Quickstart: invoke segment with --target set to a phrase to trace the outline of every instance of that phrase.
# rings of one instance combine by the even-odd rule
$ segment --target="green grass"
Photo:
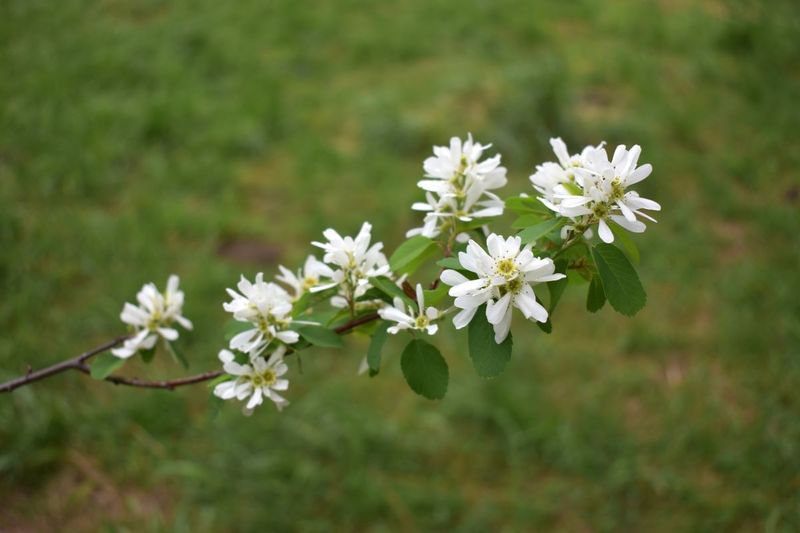
[[[214,368],[222,339],[224,289],[243,274],[299,263],[326,226],[352,233],[366,219],[392,250],[417,220],[408,207],[420,194],[415,184],[431,145],[470,131],[502,152],[511,177],[508,193],[526,190],[533,165],[550,157],[547,138],[560,134],[573,146],[598,142],[640,144],[656,171],[639,189],[665,206],[658,223],[638,238],[649,305],[635,318],[583,311],[584,291],[570,290],[557,312],[552,336],[517,322],[515,353],[504,376],[488,381],[477,378],[465,354],[465,336],[446,331],[439,343],[451,366],[451,389],[443,402],[429,402],[411,393],[399,372],[400,339],[389,341],[387,370],[373,380],[354,376],[367,339],[351,338],[346,351],[318,351],[305,356],[302,376],[292,367],[291,407],[280,415],[266,408],[248,420],[229,404],[214,419],[204,386],[174,392],[126,390],[66,374],[0,398],[0,529],[260,530],[399,530],[794,531],[800,529],[800,206],[798,191],[800,12],[792,0],[675,2],[397,2],[207,2],[10,0],[0,10],[0,380],[70,356],[120,333],[119,310],[142,283],[180,273],[196,331],[182,342],[195,371]],[[244,261],[218,252],[236,242],[257,242],[270,261]],[[178,376],[183,369],[165,359],[147,367],[130,364],[124,370],[138,376]]]

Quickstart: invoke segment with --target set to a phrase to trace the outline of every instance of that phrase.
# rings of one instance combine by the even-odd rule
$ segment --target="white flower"
[[[338,285],[341,289],[339,297],[344,298],[348,305],[355,304],[355,300],[365,294],[370,287],[369,279],[376,276],[391,275],[390,267],[386,258],[382,252],[383,244],[379,242],[370,246],[371,236],[371,225],[365,221],[355,239],[349,236],[343,237],[333,229],[327,229],[323,233],[328,242],[312,242],[312,244],[326,251],[322,261],[337,268],[330,277],[331,281],[317,285],[309,290],[315,293]]]
[[[463,142],[457,137],[451,138],[449,147],[437,146],[433,148],[434,156],[427,158],[423,164],[426,176],[433,179],[420,181],[418,185],[425,190],[442,194],[452,193],[449,184],[452,180],[468,180],[473,185],[489,190],[495,189],[505,185],[507,181],[505,167],[500,166],[501,157],[499,154],[484,161],[479,161],[485,149],[492,145],[482,145],[473,141],[470,133],[467,140]]]
[[[529,178],[535,189],[542,194],[544,199],[551,203],[555,203],[554,201],[555,187],[561,184],[569,182],[571,174],[557,163],[550,162],[546,162],[536,166],[536,172],[532,175]]]
[[[430,238],[436,238],[441,232],[443,223],[448,220],[457,219],[463,222],[468,222],[476,218],[485,218],[503,215],[505,202],[496,195],[490,192],[482,190],[478,187],[473,187],[464,195],[457,194],[442,196],[437,199],[433,193],[426,192],[426,202],[417,202],[412,205],[413,210],[426,212],[423,226],[407,231],[406,237],[420,235]]]
[[[140,350],[148,350],[154,347],[159,336],[168,341],[175,341],[179,336],[178,330],[170,326],[176,322],[187,330],[192,330],[192,322],[182,316],[182,309],[184,301],[184,293],[178,289],[179,283],[179,276],[171,275],[168,280],[165,293],[160,293],[153,283],[145,284],[137,295],[138,306],[126,302],[120,316],[121,320],[133,327],[135,334],[124,342],[123,346],[112,350],[112,354],[121,358],[129,358]]]
[[[385,257],[381,252],[383,244],[379,242],[370,247],[372,225],[365,221],[355,239],[349,236],[343,237],[333,229],[326,229],[323,234],[329,242],[324,243],[318,242],[311,243],[325,251],[323,262],[337,266],[342,270],[359,270],[371,276],[385,274],[388,270],[388,263]]]
[[[599,226],[598,231],[600,238],[607,243],[613,242],[614,236],[606,221],[611,220],[629,231],[639,233],[644,232],[647,226],[636,217],[656,221],[641,210],[661,210],[660,204],[642,197],[635,191],[627,191],[627,188],[645,179],[652,171],[652,166],[648,164],[637,166],[641,149],[637,144],[629,150],[623,145],[618,145],[610,161],[604,148],[590,149],[585,158],[585,165],[575,171],[579,190],[565,188],[555,193],[560,202],[558,208],[560,213],[573,219],[583,216],[589,217],[582,225],[586,226],[597,222]]]
[[[483,151],[491,146],[474,142],[470,133],[465,141],[453,136],[449,147],[437,146],[433,148],[434,156],[427,158],[423,164],[426,178],[418,182],[418,186],[426,191],[426,202],[416,202],[411,209],[427,212],[423,226],[409,231],[406,236],[421,235],[431,238],[438,236],[446,225],[455,223],[455,219],[467,222],[475,218],[499,216],[503,213],[504,203],[499,197],[489,191],[502,187],[507,183],[506,168],[500,165],[501,158],[499,154],[480,162]]]
[[[251,323],[253,327],[242,332],[233,337],[230,342],[231,349],[252,353],[261,350],[276,339],[288,344],[296,343],[299,339],[299,334],[290,329],[294,321],[291,316],[292,305],[290,296],[283,288],[273,282],[264,282],[262,273],[257,273],[254,284],[242,276],[237,286],[239,293],[231,289],[226,289],[233,300],[222,305],[238,321]]]
[[[602,148],[605,143],[601,143],[598,147],[586,146],[580,154],[570,155],[565,144],[561,138],[550,138],[550,144],[559,162],[547,162],[537,166],[534,174],[529,177],[535,189],[542,194],[546,205],[554,211],[558,211],[557,206],[559,199],[555,197],[558,188],[558,192],[565,191],[564,187],[558,187],[560,185],[568,187],[575,184],[576,176],[576,169],[585,167],[587,157],[591,151]]]
[[[327,265],[312,255],[309,255],[306,260],[302,269],[298,270],[296,274],[283,266],[279,264],[280,275],[276,276],[276,279],[284,283],[290,287],[294,293],[292,299],[295,301],[308,291],[320,284],[324,284],[326,279],[333,277],[333,270]]]
[[[250,397],[243,411],[247,415],[252,414],[253,409],[262,403],[265,397],[273,401],[281,411],[289,402],[276,391],[287,391],[290,381],[281,378],[289,369],[283,360],[286,350],[286,346],[279,346],[271,355],[267,361],[260,355],[250,358],[250,364],[240,364],[236,362],[234,354],[227,350],[220,351],[219,358],[222,362],[224,371],[234,379],[219,383],[214,390],[214,395],[225,400],[235,398],[242,401]]]
[[[379,314],[382,319],[389,321],[396,322],[395,326],[389,327],[387,331],[392,334],[396,334],[400,331],[405,329],[422,330],[426,331],[429,335],[434,335],[438,330],[438,325],[434,323],[442,314],[433,306],[425,308],[423,288],[419,283],[416,288],[417,303],[417,307],[411,306],[407,306],[403,300],[398,297],[394,298],[394,306],[388,306],[379,310]]]
[[[548,316],[547,310],[537,301],[531,284],[553,281],[564,278],[564,274],[554,274],[555,266],[551,259],[534,257],[530,245],[521,250],[521,238],[514,236],[507,239],[492,233],[487,239],[488,253],[474,241],[470,240],[466,252],[459,253],[459,263],[467,270],[478,275],[478,279],[469,279],[455,269],[442,271],[441,280],[450,287],[449,294],[455,298],[454,306],[462,310],[452,319],[456,328],[461,329],[471,321],[479,307],[486,303],[486,319],[494,326],[495,340],[498,344],[504,341],[510,330],[513,306],[519,308],[526,318],[546,323]]]
[[[587,146],[579,155],[569,155],[566,146],[561,139],[555,138],[550,141],[559,163],[548,162],[538,166],[536,172],[530,178],[534,187],[541,194],[540,201],[551,210],[573,220],[562,228],[562,239],[576,232],[583,233],[584,237],[591,238],[591,227],[597,223],[600,238],[607,243],[613,242],[614,236],[608,224],[609,220],[632,232],[642,233],[647,226],[636,217],[656,221],[641,210],[660,210],[660,204],[640,196],[635,191],[627,191],[628,187],[646,178],[652,171],[652,166],[648,164],[637,166],[641,148],[637,145],[628,150],[623,144],[617,147],[610,162],[603,143],[597,146]]]

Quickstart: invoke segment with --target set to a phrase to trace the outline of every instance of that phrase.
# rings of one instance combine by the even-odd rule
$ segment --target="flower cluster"
[[[312,242],[312,244],[324,250],[323,261],[335,269],[329,276],[330,281],[313,287],[311,292],[317,292],[338,286],[339,293],[331,299],[331,304],[338,308],[349,307],[352,313],[357,310],[357,300],[363,296],[370,287],[370,278],[391,275],[390,267],[386,258],[382,251],[384,243],[378,242],[370,246],[372,225],[365,221],[355,238],[348,236],[342,237],[338,232],[329,228],[322,233],[328,242]]]
[[[449,147],[436,146],[424,163],[425,178],[417,183],[426,193],[426,202],[415,203],[412,209],[425,212],[424,225],[406,233],[411,239],[391,256],[391,264],[400,276],[394,274],[380,242],[373,242],[372,226],[365,221],[356,236],[344,236],[330,228],[323,231],[324,241],[310,243],[324,252],[321,260],[311,254],[297,271],[281,266],[274,282],[257,273],[253,281],[243,276],[222,307],[231,314],[237,331],[219,354],[224,373],[212,392],[221,399],[242,401],[248,415],[267,398],[280,410],[289,403],[282,395],[289,387],[285,357],[309,346],[340,347],[341,341],[337,336],[378,320],[359,372],[379,373],[386,334],[412,336],[401,356],[401,369],[412,390],[432,400],[444,397],[449,373],[445,358],[427,339],[440,331],[448,315],[457,331],[471,324],[469,344],[470,356],[480,376],[495,377],[509,359],[512,343],[508,341],[515,307],[529,321],[547,324],[567,284],[582,281],[588,285],[586,309],[595,313],[607,302],[618,312],[631,316],[644,306],[647,297],[627,256],[634,244],[626,242],[627,253],[611,245],[618,226],[636,233],[646,230],[642,219],[653,220],[645,211],[660,211],[660,205],[628,189],[651,174],[651,164],[639,165],[640,147],[618,146],[609,160],[604,143],[586,147],[578,154],[570,154],[562,139],[550,139],[557,161],[540,164],[529,178],[538,194],[538,201],[525,195],[508,200],[508,207],[522,216],[513,224],[523,232],[508,237],[488,231],[484,218],[500,216],[506,204],[493,191],[507,184],[506,169],[500,165],[500,154],[481,160],[488,146],[475,142],[470,134],[466,140],[452,137]],[[174,322],[190,330],[193,324],[181,315],[184,298],[175,275],[170,277],[164,294],[148,283],[137,295],[139,306],[126,303],[120,316],[135,332],[113,355],[126,359],[140,350],[152,348],[160,337],[169,342],[179,337]],[[429,260],[437,247],[444,252],[439,276],[425,291],[419,282],[413,287],[406,279]],[[548,308],[541,303],[533,287],[561,280],[561,284],[549,286]],[[591,244],[595,227],[603,243]],[[447,294],[452,303],[438,307]],[[583,237],[587,246],[573,246]],[[318,309],[326,301],[332,309]]]
[[[535,188],[547,202],[554,204],[558,202],[556,198],[556,187],[565,184],[575,184],[575,169],[585,167],[588,155],[590,151],[603,148],[604,144],[585,147],[581,154],[570,155],[564,142],[559,138],[551,138],[550,143],[558,162],[546,162],[536,166],[536,172],[529,178]]]
[[[546,322],[548,318],[548,312],[536,299],[532,284],[553,281],[564,278],[564,274],[554,274],[555,266],[551,259],[534,257],[530,246],[521,249],[521,239],[517,237],[504,238],[492,233],[487,239],[488,252],[473,240],[469,241],[466,252],[459,253],[459,263],[466,270],[477,275],[473,280],[456,270],[449,269],[442,272],[441,281],[450,286],[449,295],[455,298],[454,305],[461,310],[453,319],[454,326],[458,329],[465,327],[473,318],[476,312],[482,305],[486,304],[486,318],[493,326],[495,333],[495,342],[499,344],[505,340],[510,330],[512,315],[512,307],[517,307],[527,319]]]
[[[238,363],[234,351],[222,350],[219,355],[223,368],[230,379],[217,385],[213,394],[223,399],[249,400],[244,409],[246,414],[250,414],[254,408],[262,403],[265,397],[273,401],[280,410],[289,402],[276,392],[286,390],[289,383],[287,379],[278,379],[289,370],[283,360],[288,345],[298,343],[299,333],[293,328],[297,325],[314,324],[309,322],[295,320],[292,316],[293,304],[306,290],[310,290],[318,284],[321,276],[329,276],[331,271],[311,255],[297,276],[281,266],[283,275],[278,277],[294,291],[294,297],[277,283],[264,281],[262,272],[257,274],[253,283],[242,276],[237,286],[238,292],[227,288],[232,300],[223,304],[224,309],[232,314],[236,321],[247,323],[250,327],[232,337],[229,344],[230,349],[242,354],[248,363]],[[279,343],[266,360],[263,354],[274,341]]]
[[[338,308],[350,307],[351,315],[368,302],[359,301],[371,286],[369,280],[373,277],[391,274],[387,259],[382,252],[383,244],[379,242],[371,245],[371,225],[365,222],[356,237],[342,236],[331,228],[322,233],[327,239],[326,243],[315,242],[311,244],[324,249],[323,262],[312,255],[308,256],[302,268],[295,273],[280,265],[277,279],[288,287],[292,294],[276,283],[264,281],[262,273],[257,274],[254,284],[242,277],[236,291],[227,289],[233,299],[223,305],[225,310],[233,314],[234,320],[249,323],[250,327],[232,337],[229,350],[220,351],[220,359],[229,379],[217,385],[213,394],[223,399],[249,400],[245,407],[247,414],[267,397],[280,409],[289,403],[276,392],[288,389],[288,379],[279,379],[288,369],[282,358],[287,354],[287,345],[298,343],[299,335],[295,326],[318,325],[314,322],[297,320],[292,316],[294,304],[304,295],[337,288],[337,293],[330,300],[331,305]],[[262,355],[274,341],[280,342],[267,359]],[[235,351],[247,356],[248,364],[237,363]]]
[[[288,292],[274,282],[264,282],[263,273],[257,273],[254,284],[242,276],[237,286],[239,292],[227,288],[228,293],[233,299],[229,302],[223,304],[223,308],[232,314],[235,320],[248,323],[252,326],[234,336],[230,341],[230,348],[256,356],[263,351],[275,339],[287,344],[297,343],[300,334],[291,329],[294,321],[291,316],[292,308],[292,301]]]
[[[112,354],[121,358],[129,358],[140,350],[149,350],[154,348],[159,337],[167,341],[175,341],[179,336],[178,330],[172,327],[175,322],[188,330],[192,330],[192,323],[181,314],[184,301],[184,293],[178,289],[179,285],[179,278],[175,275],[170,275],[165,292],[160,292],[152,282],[144,285],[137,295],[138,306],[130,303],[125,303],[120,316],[122,321],[132,327],[134,333],[132,337],[126,340],[122,346],[112,350]]]
[[[608,244],[615,240],[609,222],[613,222],[631,232],[640,233],[645,231],[646,226],[639,218],[656,221],[641,210],[660,211],[660,204],[640,196],[636,191],[628,191],[629,187],[647,178],[653,170],[651,164],[637,165],[641,150],[638,144],[628,149],[623,145],[617,146],[610,161],[603,142],[597,146],[588,146],[578,155],[569,155],[565,143],[559,138],[550,140],[559,163],[550,162],[539,165],[530,179],[535,188],[541,195],[540,200],[551,210],[570,219],[571,223],[563,227],[562,236],[587,232],[594,224],[598,224],[598,232],[601,239]]]
[[[423,165],[426,178],[418,182],[418,186],[426,192],[426,201],[414,203],[412,209],[426,213],[423,226],[408,231],[406,236],[422,235],[431,238],[437,237],[447,229],[455,232],[457,221],[468,222],[477,218],[485,218],[503,215],[504,203],[499,197],[490,191],[502,187],[507,183],[506,168],[500,165],[500,154],[480,162],[484,151],[491,146],[474,142],[470,133],[466,141],[453,136],[448,147],[436,145],[433,149],[434,155],[425,160]]]

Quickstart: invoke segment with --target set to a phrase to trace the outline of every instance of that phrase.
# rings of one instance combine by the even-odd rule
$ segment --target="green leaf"
[[[431,306],[436,306],[448,293],[450,287],[440,281],[436,289],[432,290],[424,290],[423,292],[425,304],[426,307]]]
[[[338,315],[347,316],[347,312],[343,312],[338,309],[327,309],[325,310],[319,310],[305,315],[301,318],[305,321],[315,322],[324,325],[329,325]]]
[[[508,210],[521,215],[530,214],[538,214],[544,217],[553,215],[552,213],[541,201],[534,197],[523,197],[519,196],[506,199],[505,206]]]
[[[399,297],[405,301],[409,305],[414,305],[414,303],[403,290],[399,287],[391,280],[382,276],[369,279],[371,284],[392,298]]]
[[[599,243],[592,250],[592,255],[601,280],[605,295],[612,307],[623,315],[634,316],[646,303],[646,293],[633,266],[623,252],[611,244]]]
[[[556,257],[567,261],[568,267],[566,273],[570,284],[579,284],[588,283],[591,279],[594,268],[590,253],[589,247],[583,242],[577,242],[554,256],[554,261]]]
[[[580,259],[590,260],[590,253],[588,245],[583,241],[579,241],[565,249],[558,252],[555,257],[566,259],[571,262],[576,262],[582,260]]]
[[[448,387],[449,375],[447,363],[437,348],[422,339],[415,339],[410,341],[402,353],[401,360],[401,368],[406,380],[413,391],[422,396],[431,400],[442,399],[445,395]]]
[[[301,315],[310,305],[312,293],[306,290],[293,304],[292,309],[292,317],[295,318]]]
[[[308,291],[304,292],[298,300],[294,302],[292,309],[292,318],[298,318],[310,309],[327,300],[338,292],[338,286],[318,292],[314,292]]]
[[[601,280],[598,276],[593,276],[589,285],[586,306],[587,310],[593,313],[598,311],[604,306],[606,299]]]
[[[304,338],[302,336],[297,342],[292,344],[291,348],[298,356],[301,351],[313,345]],[[299,356],[298,358],[299,361]]]
[[[617,241],[621,244],[624,251],[633,264],[639,265],[640,259],[640,253],[629,232],[615,223],[611,222],[609,226],[615,237],[615,241]]]
[[[468,327],[468,336],[469,354],[478,375],[486,378],[495,377],[501,374],[511,357],[512,345],[513,343],[511,333],[499,346],[495,341],[493,326],[486,320],[485,306],[482,306],[475,314]]]
[[[234,379],[232,376],[223,373],[206,384],[207,388],[212,389],[216,387],[220,383]]]
[[[591,272],[587,273],[587,269],[574,270],[576,269],[569,269],[567,272],[567,279],[569,283],[575,285],[579,285],[588,284],[591,279]]]
[[[567,219],[563,218],[554,218],[531,226],[520,232],[518,235],[525,244],[534,243],[539,239],[545,236],[565,223]]]
[[[457,221],[457,232],[462,232],[469,231],[475,229],[480,228],[492,222],[493,217],[483,217],[481,218],[476,218],[469,221]]]
[[[292,309],[292,317],[296,318],[303,314],[311,305],[312,297],[313,299],[314,294],[309,291],[305,291],[293,304]]]
[[[436,262],[437,265],[447,269],[462,270],[466,269],[460,264],[459,260],[455,257],[446,257]]]
[[[185,369],[189,367],[188,361],[180,349],[176,348],[173,344],[168,341],[164,340],[163,343],[168,352],[174,360],[185,368]]]
[[[126,360],[115,356],[109,352],[106,352],[95,357],[90,366],[90,374],[92,378],[99,380],[105,379],[124,364]]]
[[[367,302],[375,300],[382,300],[388,303],[392,303],[392,298],[385,293],[381,290],[374,287],[370,287],[361,297],[357,298],[357,302]]]
[[[524,229],[542,222],[545,217],[545,214],[525,214],[516,219],[511,225],[512,229],[517,229],[519,230]]]
[[[213,422],[218,416],[224,404],[224,400],[216,396],[212,393],[209,400],[209,406],[207,414],[207,423]]]
[[[224,339],[229,342],[233,337],[242,332],[253,328],[252,324],[248,322],[243,322],[232,319],[225,324],[224,329]]]
[[[398,274],[411,274],[428,258],[435,252],[436,247],[436,243],[429,238],[419,235],[417,235],[407,240],[399,246],[391,256],[389,261],[392,271]]]
[[[147,363],[148,364],[153,360],[156,352],[156,348],[154,345],[154,347],[148,350],[141,350],[140,352],[143,362]]]
[[[567,277],[556,281],[546,283],[550,295],[549,306],[549,313],[552,314],[561,298],[569,282]],[[565,274],[567,270],[568,261],[564,259],[560,259],[555,262],[555,272]]]
[[[380,371],[382,349],[388,337],[388,331],[389,323],[385,322],[382,322],[375,331],[371,338],[367,353],[367,361],[371,377],[375,375]]]
[[[543,323],[537,321],[536,324],[543,332],[547,334],[551,334],[552,332],[552,323],[549,317],[547,321]]]
[[[355,316],[351,316],[348,308],[341,308],[329,321],[325,326],[330,329],[335,329],[353,320],[356,320],[366,316],[374,314],[374,309],[365,309],[356,311]]]
[[[294,329],[307,341],[316,346],[334,348],[342,348],[344,344],[341,336],[332,330],[321,326],[307,325],[300,325]]]

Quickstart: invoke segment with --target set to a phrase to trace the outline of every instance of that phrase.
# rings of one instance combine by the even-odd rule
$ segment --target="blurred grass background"
[[[304,356],[304,375],[293,365],[292,406],[280,416],[268,406],[247,420],[230,404],[213,419],[205,386],[170,392],[121,389],[68,373],[0,398],[0,530],[92,530],[109,527],[141,531],[304,530],[800,531],[800,182],[800,9],[793,0],[762,2],[711,0],[524,2],[505,0],[361,2],[103,0],[58,2],[6,0],[0,9],[0,380],[76,354],[121,332],[118,311],[144,282],[180,273],[195,331],[182,341],[195,372],[215,368],[225,315],[220,304],[240,273],[275,272],[277,262],[298,265],[325,226],[352,233],[367,219],[391,250],[418,221],[408,206],[421,196],[415,185],[431,146],[471,131],[481,142],[493,142],[511,173],[507,194],[530,190],[527,178],[535,164],[552,158],[546,140],[559,134],[574,148],[596,142],[640,144],[656,171],[639,189],[665,206],[658,223],[638,239],[649,306],[631,321],[606,309],[593,316],[583,310],[584,288],[566,294],[550,337],[517,321],[514,359],[505,375],[489,382],[476,377],[464,355],[464,339],[447,333],[440,339],[451,366],[450,392],[444,402],[426,402],[407,389],[394,356],[374,380],[354,375],[366,341],[353,337],[344,353],[319,351]],[[146,366],[128,364],[125,373],[152,377],[183,374],[169,359]],[[402,349],[394,340],[384,353]]]

